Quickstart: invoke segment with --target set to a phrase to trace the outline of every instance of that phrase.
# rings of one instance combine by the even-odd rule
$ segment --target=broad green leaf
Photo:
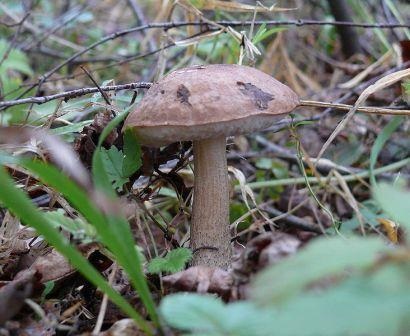
[[[170,326],[184,330],[209,331],[213,329],[219,329],[222,331],[223,325],[220,319],[225,314],[225,308],[221,300],[213,296],[208,295],[190,294],[176,294],[167,296],[161,301],[160,310],[161,314]],[[216,326],[210,325],[209,320],[212,320]]]
[[[275,321],[270,318],[270,312],[256,308],[251,302],[239,302],[226,305],[218,298],[208,295],[188,294],[180,294],[170,295],[161,300],[160,311],[166,322],[173,327],[183,330],[193,332],[188,335],[202,335],[223,336],[227,335],[244,336],[271,336]]]
[[[374,197],[379,203],[383,210],[389,214],[394,219],[406,226],[409,231],[410,229],[410,191],[384,183],[380,183],[382,184],[376,186],[373,191]]]
[[[339,286],[331,288],[320,293],[307,293],[297,297],[278,308],[272,311],[272,319],[275,323],[275,334],[283,336],[317,336],[368,335],[376,336],[395,335],[407,335],[410,328],[410,269],[408,261],[407,264],[397,265],[389,265],[383,268],[376,273],[366,274],[354,277],[343,282]]]
[[[104,156],[103,151],[101,147],[97,147],[93,154],[92,165],[92,176],[95,187],[99,190],[104,192],[108,197],[112,198],[116,197],[113,187],[111,178],[108,174],[104,160]]]
[[[74,123],[70,125],[54,128],[49,130],[50,134],[58,135],[62,135],[74,133],[78,133],[82,131],[84,127],[92,123],[92,120],[84,120],[86,121],[82,121]]]
[[[0,66],[0,74],[4,73],[8,70],[15,70],[27,75],[32,76],[33,72],[30,67],[28,59],[26,55],[21,51],[17,49],[13,48],[8,53],[6,60],[5,58]],[[9,42],[3,39],[0,39],[0,59],[3,59],[4,55],[9,48]]]
[[[375,227],[379,225],[377,219],[383,216],[383,215],[379,206],[376,201],[372,200],[367,200],[361,203],[360,210],[361,215],[364,220],[366,224],[370,225],[371,227]],[[360,227],[360,222],[357,216],[355,214],[352,218],[343,222],[339,230],[343,235],[354,234],[354,230]]]
[[[123,153],[114,146],[107,150],[104,148],[99,148],[101,157],[105,171],[108,177],[110,182],[114,188],[121,191],[123,187],[123,185],[129,181],[128,178],[123,175],[123,167],[124,157]]]
[[[98,144],[93,156],[92,169],[92,173],[93,179],[95,186],[104,192],[111,197],[116,197],[110,178],[105,169],[104,160],[101,147],[106,137],[110,134],[112,130],[116,127],[126,118],[128,110],[123,113],[118,115],[112,120],[108,124],[104,129],[101,134],[99,138]],[[122,174],[122,167],[120,171]]]
[[[140,168],[142,164],[141,157],[142,154],[140,145],[137,139],[131,129],[127,129],[124,133],[124,159],[123,163],[122,172],[125,177],[129,177],[133,174]]]
[[[375,261],[378,252],[388,249],[381,240],[377,238],[353,238],[347,239],[340,237],[334,237],[332,238],[321,238],[310,243],[307,247],[300,251],[295,255],[263,271],[257,276],[253,286],[253,291],[254,299],[259,303],[265,305],[270,305],[279,303],[287,300],[301,291],[308,285],[325,277],[337,275],[341,275],[348,270],[351,271],[371,265]]]
[[[265,169],[263,170],[271,169],[272,167],[272,163],[273,159],[269,158],[268,158],[263,157],[256,160],[255,165],[258,169]]]
[[[184,248],[177,248],[168,252],[165,257],[157,257],[151,260],[148,265],[148,271],[151,273],[163,273],[161,272],[170,273],[175,273],[181,271],[185,266],[188,261],[192,258],[192,253],[190,249]]]
[[[410,266],[408,260],[397,264],[382,264],[375,268],[354,275],[350,278],[330,286],[325,287],[320,291],[316,290],[307,292],[293,298],[279,307],[260,307],[251,302],[238,302],[226,305],[216,298],[209,295],[203,296],[196,294],[182,294],[170,295],[163,299],[160,306],[160,311],[164,319],[170,326],[188,332],[184,335],[203,335],[222,336],[226,335],[245,336],[270,336],[274,335],[287,336],[319,336],[370,335],[374,336],[395,335],[407,335],[410,325]]]
[[[82,243],[86,243],[90,242],[95,241],[96,237],[96,232],[93,226],[87,223],[79,217],[74,219],[67,217],[63,209],[58,209],[56,210],[43,213],[43,214],[55,228],[61,228],[68,232],[72,235],[74,239],[80,240]]]

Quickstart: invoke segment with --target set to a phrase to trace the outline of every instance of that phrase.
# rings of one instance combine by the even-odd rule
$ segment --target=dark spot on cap
[[[182,103],[190,105],[189,98],[191,94],[187,87],[182,84],[178,86],[177,93],[177,99]]]
[[[256,86],[250,83],[246,83],[238,81],[236,85],[240,86],[240,91],[244,94],[251,97],[258,108],[259,109],[264,110],[268,108],[268,105],[270,101],[274,99],[274,96],[262,90]]]
[[[165,90],[161,90],[160,93],[163,94],[165,93]]]

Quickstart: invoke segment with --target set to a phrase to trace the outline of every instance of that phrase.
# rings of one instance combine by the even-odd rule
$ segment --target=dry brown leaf
[[[97,144],[94,141],[100,136],[104,129],[112,119],[112,114],[105,109],[105,110],[95,115],[93,121],[89,126],[85,126],[79,137],[76,138],[74,145],[74,149],[78,154],[81,160],[87,167],[91,167],[92,157],[95,150]],[[107,146],[111,146],[118,138],[118,131],[114,128],[112,132],[107,136],[104,142]]]
[[[26,270],[16,275],[15,279],[11,281],[4,286],[0,288],[0,325],[4,324],[4,323],[10,319],[20,311],[24,304],[24,300],[29,297],[32,293],[35,281],[36,281],[36,270]]]
[[[54,249],[45,254],[38,256],[30,266],[29,269],[37,271],[41,283],[44,283],[48,281],[61,282],[73,275],[76,271],[70,264],[67,259]],[[100,252],[99,254],[100,246],[96,243],[90,243],[88,244],[79,245],[78,248],[81,253],[85,258],[90,259],[90,262],[101,272],[105,271],[110,266],[112,262]],[[98,255],[94,253],[99,253]]]
[[[163,277],[164,286],[169,290],[176,291],[183,291],[203,293],[214,293],[219,295],[222,297],[228,297],[233,283],[230,272],[227,271],[220,268],[213,268],[205,266],[196,266],[174,274]]]
[[[75,270],[62,255],[53,249],[45,255],[38,257],[31,266],[30,269],[36,271],[41,276],[40,281],[43,283],[50,281],[57,281],[62,280],[68,277],[76,272]]]
[[[97,334],[97,335],[102,336],[144,336],[144,333],[136,326],[135,322],[131,319],[123,319],[116,322],[107,330],[103,332]]]
[[[233,269],[235,274],[249,275],[258,271],[267,266],[278,262],[287,256],[296,253],[301,243],[300,240],[293,236],[282,232],[277,231],[275,232],[267,232],[259,235],[248,242],[245,249],[237,262],[233,263]]]

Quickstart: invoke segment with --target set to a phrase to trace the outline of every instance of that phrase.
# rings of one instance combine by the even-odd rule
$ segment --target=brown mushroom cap
[[[279,115],[288,113],[299,105],[299,98],[292,90],[272,77],[254,68],[236,65],[207,65],[186,68],[174,71],[156,83],[148,90],[136,109],[128,117],[125,122],[124,128],[132,128],[142,144],[149,146],[157,147],[178,141],[199,140],[209,138],[247,133],[267,128],[277,120]]]

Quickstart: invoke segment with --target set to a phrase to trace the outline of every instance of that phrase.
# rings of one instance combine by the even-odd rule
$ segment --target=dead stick
[[[357,108],[357,111],[364,113],[372,114],[393,115],[397,115],[410,116],[410,110],[400,109],[395,109],[383,108],[368,106],[362,106]],[[331,108],[349,111],[353,107],[352,105],[336,103],[331,103],[318,101],[304,100],[300,100],[300,106],[306,106],[324,108]]]

